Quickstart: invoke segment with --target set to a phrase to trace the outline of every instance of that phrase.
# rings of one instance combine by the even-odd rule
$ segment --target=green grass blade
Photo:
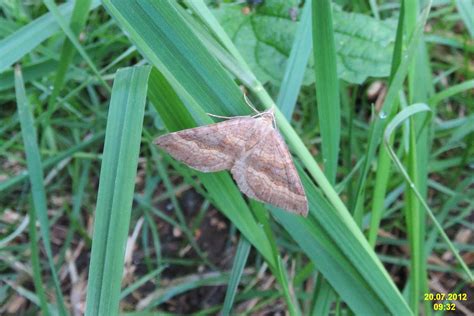
[[[68,158],[72,156],[79,151],[85,149],[94,144],[99,140],[103,138],[104,134],[103,132],[99,132],[80,143],[60,153],[53,157],[46,159],[42,165],[42,169],[50,168],[58,163],[63,160]],[[26,170],[15,176],[1,182],[0,183],[0,195],[22,183],[29,178],[30,174],[30,170]]]
[[[422,266],[424,258],[422,247],[422,241],[424,238],[424,230],[420,232],[420,225],[422,225],[422,216],[417,198],[413,190],[409,190],[406,194],[405,198],[406,202],[404,209],[405,209],[405,216],[411,256],[410,257],[410,300],[411,308],[415,314],[419,314],[419,301],[422,295],[422,281],[423,283]],[[411,185],[419,189],[417,162],[416,131],[412,117],[409,121],[409,148],[407,154],[408,174],[413,181]]]
[[[340,113],[339,82],[337,74],[336,61],[336,54],[334,38],[331,1],[327,0],[312,0],[312,19],[313,49],[315,64],[314,68],[315,74],[317,105],[322,142],[322,153],[326,176],[331,183],[335,182],[337,170],[340,138]]]
[[[334,291],[326,279],[323,279],[318,277],[316,286],[314,290],[313,300],[312,305],[311,311],[311,315],[315,316],[322,315],[329,315],[332,303],[334,302],[335,295]]]
[[[474,277],[467,265],[460,255],[456,248],[449,239],[447,235],[420,193],[410,176],[401,163],[393,149],[388,143],[391,135],[398,126],[407,119],[416,114],[423,112],[432,111],[426,104],[418,103],[419,104],[414,104],[406,108],[394,117],[394,119],[388,124],[384,134],[384,143],[388,150],[392,159],[399,170],[402,174],[409,185],[410,188],[414,193],[434,224],[436,228],[454,255],[465,272],[468,278],[472,283]]]
[[[202,22],[206,24],[214,33],[217,38],[221,41],[223,45],[230,53],[234,59],[238,62],[241,67],[245,68],[245,72],[250,72],[250,68],[248,66],[246,62],[242,57],[230,38],[227,35],[224,29],[220,25],[216,18],[210,11],[203,0],[185,0],[186,4],[192,8],[194,12],[198,14]]]
[[[360,226],[364,212],[363,201],[365,186],[370,166],[373,160],[377,148],[382,138],[383,128],[386,123],[388,114],[392,112],[392,108],[397,100],[399,90],[401,89],[409,70],[411,64],[417,51],[418,45],[422,37],[425,23],[426,23],[431,6],[431,1],[423,11],[420,16],[415,30],[410,38],[406,49],[403,55],[397,70],[394,75],[390,84],[380,112],[373,124],[373,130],[370,136],[365,158],[360,177],[356,195],[354,218]]]
[[[41,276],[41,271],[39,255],[39,251],[37,243],[36,228],[36,215],[33,206],[28,207],[29,213],[29,236],[31,252],[31,263],[33,275],[33,279],[35,288],[43,315],[50,315],[47,302],[43,284]]]
[[[0,73],[5,70],[31,51],[42,42],[57,32],[60,29],[52,15],[53,14],[48,13],[31,22],[7,37],[0,41],[0,56],[3,56],[0,60]],[[73,4],[70,2],[60,5],[58,9],[61,15],[65,16],[66,18],[70,16],[72,12]]]
[[[410,301],[414,312],[418,314],[419,304],[423,299],[423,293],[429,292],[427,269],[423,252],[425,247],[426,221],[425,213],[421,211],[419,202],[413,190],[408,190],[405,195],[406,200],[405,207],[407,229],[411,250],[409,283]],[[427,181],[428,177],[429,153],[432,141],[430,132],[431,126],[425,129],[424,122],[428,114],[424,113],[410,118],[407,125],[408,133],[408,141],[407,164],[408,172],[416,188],[423,196],[427,196]],[[411,67],[408,74],[408,103],[426,103],[433,91],[430,63],[425,44],[423,39],[419,45]],[[407,33],[411,34],[416,31],[417,17],[419,10],[419,5],[417,1],[404,1],[404,11]],[[429,316],[432,308],[425,300],[425,313]]]
[[[114,315],[118,312],[125,246],[128,233],[139,150],[147,89],[147,84],[150,68],[149,66],[120,69],[116,74],[110,103],[99,186],[98,198],[94,226],[92,250],[89,272],[89,281],[87,295],[86,315]]]
[[[160,266],[162,267],[156,269],[145,275],[141,278],[126,288],[121,292],[120,299],[122,299],[132,293],[143,285],[147,282],[157,277],[166,267],[167,266]]]
[[[59,25],[63,31],[67,36],[72,44],[77,50],[84,59],[98,79],[110,93],[110,88],[106,81],[105,81],[92,60],[79,42],[74,33],[69,26],[62,15],[60,13],[56,4],[51,0],[44,0],[44,3],[52,14]]]
[[[380,151],[378,158],[376,176],[372,200],[371,215],[371,222],[368,233],[368,239],[370,244],[375,247],[378,232],[384,209],[384,203],[389,179],[391,172],[391,163],[389,155],[386,149],[383,147]],[[400,64],[403,46],[404,22],[405,15],[404,14],[404,3],[402,0],[398,21],[396,37],[392,61],[391,73],[389,82],[391,82]],[[398,103],[395,99],[395,102],[391,112],[388,119],[392,119],[396,114],[398,107]]]
[[[385,282],[391,282],[388,275],[380,272],[378,268],[363,266],[369,262],[366,255],[361,255],[367,251],[353,240],[352,234],[348,233],[349,229],[340,220],[337,216],[333,216],[336,212],[325,200],[307,176],[303,174],[302,179],[309,201],[311,214],[318,220],[300,218],[296,218],[284,211],[272,209],[272,213],[285,229],[291,233],[292,237],[324,276],[334,289],[356,314],[365,315],[378,315],[389,309],[393,314],[408,315],[412,314],[398,293],[398,299],[389,294],[394,289],[387,288]],[[351,244],[351,250],[343,246]],[[396,302],[401,305],[389,307]],[[325,212],[326,208],[333,212]],[[352,263],[353,259],[360,263]],[[371,285],[372,281],[378,284],[376,285]],[[375,289],[378,285],[382,287]]]
[[[446,89],[439,92],[431,97],[429,101],[430,106],[435,107],[443,100],[453,96],[456,94],[458,94],[471,89],[474,89],[474,79],[472,79],[450,87]]]
[[[19,60],[24,56],[32,51],[45,40],[58,32],[60,28],[55,19],[51,13],[47,13],[31,22],[0,41],[0,56],[3,56],[0,60],[0,73],[4,72],[9,67]],[[73,2],[68,2],[57,7],[60,15],[67,19],[71,16],[73,9]],[[93,0],[91,8],[95,8],[100,5],[100,0]]]
[[[456,0],[455,2],[458,11],[464,24],[468,30],[471,37],[472,38],[474,38],[474,5],[472,1],[473,0]]]
[[[56,106],[56,99],[59,95],[61,88],[65,85],[66,74],[72,60],[75,52],[73,44],[68,40],[66,38],[63,44],[59,61],[55,74],[53,88],[48,100],[47,111],[50,117]],[[76,1],[74,7],[71,18],[70,25],[71,31],[77,36],[84,26],[86,22],[90,7],[91,7],[92,0],[85,0],[81,1]],[[48,126],[48,117],[43,122]]]
[[[290,54],[276,103],[285,117],[290,120],[295,107],[298,95],[302,85],[308,61],[312,48],[312,29],[311,16],[312,12],[311,7],[311,1],[307,1],[303,10],[302,17],[299,24]]]
[[[23,141],[25,148],[26,157],[33,200],[34,211],[38,218],[40,223],[40,231],[48,261],[48,263],[53,279],[58,307],[60,315],[66,315],[66,310],[58,276],[56,272],[50,241],[49,224],[47,209],[46,194],[43,181],[44,179],[42,165],[32,113],[30,111],[26,94],[20,66],[15,67],[15,86],[18,110],[18,114],[20,122]]]
[[[226,316],[230,314],[239,283],[249,254],[251,245],[245,238],[246,237],[241,237],[238,244],[237,249],[234,260],[233,266],[229,277],[229,281],[221,313],[222,316]]]

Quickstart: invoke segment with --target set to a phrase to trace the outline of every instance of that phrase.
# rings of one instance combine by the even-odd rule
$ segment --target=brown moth
[[[275,120],[274,111],[271,109],[253,116],[234,117],[222,122],[200,127],[188,129],[168,134],[155,139],[155,144],[167,151],[174,158],[199,171],[206,172],[213,172],[225,170],[230,170],[238,186],[243,193],[250,197],[276,206],[289,211],[306,216],[308,211],[308,207],[306,195],[288,149],[283,139],[274,125]]]

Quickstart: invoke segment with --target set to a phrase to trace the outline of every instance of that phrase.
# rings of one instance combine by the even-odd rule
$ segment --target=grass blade
[[[468,0],[457,0],[455,1],[457,9],[465,25],[468,30],[471,37],[472,38],[474,38],[474,5],[472,1]]]
[[[418,45],[422,36],[425,23],[426,23],[431,6],[431,0],[428,5],[423,11],[420,16],[415,30],[411,36],[406,49],[401,59],[400,64],[394,75],[390,84],[379,115],[377,115],[372,128],[373,130],[370,137],[364,161],[357,190],[354,215],[354,219],[360,226],[364,212],[363,201],[365,186],[370,166],[375,155],[376,149],[382,139],[383,128],[386,123],[388,114],[392,112],[392,108],[398,97],[398,93],[402,86],[408,73],[411,64],[417,51]]]
[[[45,161],[42,165],[43,170],[47,168],[51,167],[55,165],[59,162],[70,157],[79,151],[89,147],[90,145],[95,144],[98,140],[102,138],[104,134],[103,132],[100,132],[95,135],[72,147],[60,153],[54,157],[45,160]],[[12,189],[16,186],[20,184],[28,178],[30,174],[29,170],[25,170],[18,175],[10,178],[1,182],[0,183],[0,194]]]
[[[312,49],[311,14],[312,14],[311,5],[311,1],[307,1],[303,10],[302,17],[299,24],[288,61],[276,103],[285,117],[290,120],[295,107],[298,95],[300,91],[309,57]]]
[[[414,115],[421,112],[432,111],[426,104],[418,103],[420,104],[414,104],[408,107],[395,116],[393,120],[388,124],[384,134],[384,143],[388,150],[393,161],[402,174],[419,201],[424,208],[440,234],[454,255],[465,272],[468,278],[472,283],[474,277],[467,265],[459,254],[457,250],[448,237],[422,196],[417,189],[415,184],[408,173],[404,168],[393,149],[389,144],[389,140],[391,135],[398,126],[404,121]]]
[[[45,40],[57,33],[60,28],[55,19],[51,13],[47,13],[21,28],[0,41],[0,56],[3,56],[0,60],[0,74],[31,51]],[[73,2],[68,2],[57,7],[60,15],[67,19],[71,16],[73,8]],[[91,8],[95,8],[100,4],[100,0],[94,0]]]
[[[40,304],[41,310],[44,315],[50,315],[47,302],[46,297],[44,290],[44,286],[41,277],[41,271],[39,255],[39,250],[37,245],[36,226],[36,215],[33,206],[28,207],[29,213],[29,234],[31,253],[31,262],[33,275],[33,279],[36,292]]]
[[[84,59],[98,79],[110,93],[110,88],[106,81],[105,81],[92,60],[84,49],[79,42],[74,33],[66,22],[63,17],[60,13],[56,4],[51,0],[44,0],[44,3],[52,14],[63,31],[67,36],[72,44],[76,48],[79,53]]]
[[[340,110],[339,87],[336,65],[336,53],[334,41],[331,0],[312,0],[312,19],[313,49],[315,64],[314,68],[315,76],[317,104],[322,142],[322,150],[325,173],[330,183],[335,183],[338,161],[340,137]]]
[[[46,194],[43,182],[44,178],[42,165],[32,113],[30,111],[21,72],[21,68],[18,65],[15,69],[15,86],[18,109],[18,113],[25,150],[33,201],[34,211],[38,218],[40,223],[40,231],[48,261],[48,263],[53,279],[59,311],[60,315],[66,315],[66,310],[58,276],[55,269],[53,254],[50,243],[49,222],[47,210]]]
[[[389,179],[391,172],[391,164],[389,155],[386,149],[382,148],[380,151],[377,165],[379,166],[377,169],[373,195],[372,199],[371,216],[371,222],[368,233],[368,239],[370,244],[375,247],[378,232],[383,214],[385,197]],[[403,45],[404,21],[405,16],[404,13],[404,3],[402,0],[398,21],[396,37],[392,61],[391,73],[389,82],[391,82],[400,64]],[[395,99],[395,103],[389,116],[391,120],[396,114],[398,107],[398,103]]]
[[[221,314],[223,316],[229,315],[232,307],[233,303],[242,274],[250,251],[250,243],[244,238],[246,237],[241,237],[238,244],[237,249],[235,256],[232,270],[229,277],[229,281]]]
[[[56,106],[56,99],[59,95],[61,89],[65,83],[66,73],[73,58],[75,52],[73,44],[69,40],[65,39],[62,47],[60,59],[56,71],[54,79],[53,90],[49,96],[47,108],[47,116],[42,123],[45,125],[49,125],[49,118],[52,114]],[[72,32],[77,36],[85,24],[88,15],[92,0],[84,0],[80,2],[76,0],[71,18],[70,27]]]
[[[141,135],[147,89],[147,84],[150,66],[120,69],[116,75],[110,104],[101,171],[94,229],[92,251],[90,264],[86,315],[114,315],[118,312],[125,246],[126,239],[128,235],[129,225]]]

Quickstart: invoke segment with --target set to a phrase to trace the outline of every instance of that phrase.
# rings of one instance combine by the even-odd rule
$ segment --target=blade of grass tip
[[[221,313],[222,316],[226,316],[230,315],[230,314],[240,280],[246,264],[250,250],[251,246],[244,236],[241,236],[237,248],[232,269],[229,277],[229,281]]]
[[[41,309],[43,315],[50,315],[47,302],[43,283],[41,277],[41,271],[39,255],[39,250],[37,245],[36,226],[36,218],[32,203],[28,208],[29,218],[30,216],[29,227],[29,238],[31,250],[31,262],[33,275],[33,279],[35,288],[39,301]]]
[[[44,0],[44,3],[48,9],[52,14],[63,31],[77,50],[84,59],[91,69],[96,76],[100,83],[105,87],[108,92],[111,92],[111,89],[107,82],[103,79],[101,74],[100,74],[93,61],[92,61],[87,53],[79,42],[76,36],[67,23],[64,18],[61,14],[56,4],[51,0]],[[99,1],[95,0],[93,1]]]
[[[432,108],[436,107],[441,101],[450,97],[456,94],[473,89],[474,89],[474,79],[472,79],[450,87],[437,93],[430,98],[429,103]]]
[[[63,44],[59,61],[58,66],[54,75],[54,80],[53,89],[49,97],[46,112],[48,113],[43,122],[44,126],[49,126],[49,119],[57,105],[56,99],[59,95],[60,91],[64,85],[66,80],[66,73],[73,58],[74,54],[74,47],[70,41],[66,38]],[[83,0],[81,1],[76,1],[73,10],[70,23],[71,30],[75,35],[77,37],[79,33],[83,28],[87,19],[92,0]]]
[[[175,278],[168,286],[158,289],[152,294],[141,300],[139,304],[135,307],[139,310],[151,309],[171,299],[176,296],[188,291],[198,288],[209,286],[220,286],[228,283],[228,274],[219,272],[206,272],[208,273],[203,273],[188,275],[179,278]]]
[[[315,65],[314,66],[318,115],[321,136],[322,138],[322,151],[325,174],[330,182],[334,184],[337,172],[339,148],[340,136],[340,113],[339,82],[337,74],[336,55],[334,39],[331,0],[312,0],[312,19],[313,49]]]
[[[416,53],[418,45],[423,33],[425,23],[426,23],[431,6],[431,0],[420,15],[416,28],[409,39],[407,47],[401,58],[400,63],[390,83],[386,96],[379,114],[375,116],[375,120],[372,125],[373,130],[369,138],[369,143],[367,147],[365,161],[361,172],[357,189],[354,214],[354,218],[359,226],[361,226],[364,212],[363,200],[365,189],[365,183],[367,179],[369,168],[375,155],[376,150],[382,137],[383,129],[387,120],[388,114],[392,112],[392,108],[398,99],[398,93],[402,86],[408,73],[409,68]]]
[[[167,266],[162,266],[145,275],[132,284],[126,288],[121,292],[120,299],[124,298],[136,290],[149,281],[153,279],[159,275],[163,270],[167,268]]]
[[[60,315],[66,315],[66,309],[61,291],[59,279],[55,269],[53,254],[50,243],[49,224],[47,209],[46,195],[43,181],[44,179],[41,160],[37,140],[32,113],[30,112],[20,66],[18,64],[15,68],[15,86],[18,110],[22,136],[25,149],[27,163],[33,200],[34,211],[38,218],[40,223],[40,230],[49,266],[53,280],[59,312]]]
[[[371,221],[368,233],[368,239],[370,244],[375,247],[378,232],[383,214],[385,197],[389,179],[391,172],[391,163],[389,155],[385,147],[382,147],[378,158],[377,170],[372,200],[371,217]],[[404,22],[404,0],[401,4],[397,27],[395,44],[393,53],[389,83],[391,82],[400,64],[403,46]],[[396,114],[398,107],[398,103],[396,99],[388,118],[390,121]],[[393,136],[389,143],[393,145]]]
[[[128,234],[130,218],[141,137],[147,89],[148,76],[152,67],[146,66],[121,69],[116,73],[109,109],[100,178],[97,204],[95,218],[86,305],[86,315],[114,315],[118,313],[120,296],[120,287],[122,276],[126,241]]]
[[[407,182],[410,188],[415,194],[421,204],[426,211],[430,218],[449,248],[452,252],[465,272],[471,283],[474,279],[473,276],[467,265],[459,254],[456,248],[452,243],[446,234],[431,210],[418,190],[412,180],[395,153],[393,149],[388,143],[390,136],[399,125],[411,116],[421,112],[429,112],[432,110],[425,104],[420,103],[418,104],[414,104],[408,107],[395,116],[393,120],[388,124],[384,134],[384,144],[388,150],[391,157],[397,167],[400,171]]]
[[[312,29],[311,16],[312,12],[311,7],[311,1],[307,1],[303,10],[302,16],[297,29],[295,37],[285,71],[284,75],[276,102],[277,105],[285,117],[289,120],[291,119],[296,103],[298,95],[302,85],[308,61],[312,48]]]
[[[0,249],[6,247],[9,243],[20,235],[21,235],[28,225],[30,220],[29,216],[25,216],[21,222],[22,223],[18,224],[14,231],[9,234],[1,239],[0,240]]]

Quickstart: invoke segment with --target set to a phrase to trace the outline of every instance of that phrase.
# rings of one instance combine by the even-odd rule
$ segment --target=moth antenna
[[[227,119],[241,118],[246,117],[250,117],[248,116],[231,116],[233,117],[225,116],[217,115],[209,113],[205,113],[209,116],[218,118]]]
[[[234,117],[222,116],[209,113],[205,113],[209,116],[219,118],[226,119],[230,119]]]
[[[245,93],[243,95],[245,100],[247,104],[255,113],[259,114],[261,112],[257,110],[252,104]]]

